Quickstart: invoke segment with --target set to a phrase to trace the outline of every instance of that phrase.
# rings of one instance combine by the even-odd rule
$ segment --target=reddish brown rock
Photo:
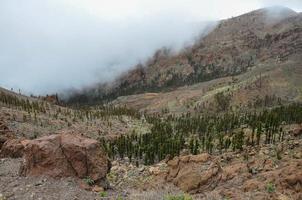
[[[1,149],[3,145],[6,141],[10,139],[14,139],[14,136],[13,132],[11,132],[4,122],[0,120],[0,149]]]
[[[275,170],[262,173],[261,176],[265,181],[267,183],[274,183],[279,192],[285,193],[287,191],[291,191],[293,196],[293,199],[300,199],[295,197],[296,195],[299,196],[298,194],[300,194],[302,190],[302,160],[288,160],[288,162],[283,166]]]
[[[265,188],[264,185],[264,183],[259,181],[260,180],[252,179],[250,180],[248,180],[244,183],[243,188],[244,192],[253,191],[263,188]]]
[[[173,158],[174,159],[168,161],[167,164],[169,167],[169,171],[168,176],[166,176],[167,181],[172,181],[177,175],[179,171],[179,163],[180,161],[178,157],[177,157]]]
[[[161,174],[161,172],[160,167],[156,166],[157,167],[151,167],[149,168],[149,172],[153,175],[157,175]]]
[[[180,170],[177,176],[172,182],[182,190],[186,192],[193,192],[193,193],[204,190],[205,189],[211,189],[211,187],[214,187],[221,178],[221,169],[219,165],[220,164],[214,163],[210,165],[209,165],[207,169],[203,170],[200,170],[197,166],[193,166],[182,168]]]
[[[278,172],[280,174],[278,174],[281,184],[282,185],[287,187],[288,188],[295,188],[296,190],[301,192],[302,190],[302,160],[299,160],[295,162],[290,162],[287,167],[286,167]]]
[[[95,140],[89,139],[73,134],[60,134],[56,135],[52,135],[33,140],[28,140],[24,142],[25,147],[24,150],[24,162],[20,170],[21,175],[28,176],[44,175],[56,178],[59,177],[67,177],[72,176],[80,178],[90,177],[95,183],[100,182],[105,179],[106,175],[109,170],[109,162],[107,156],[101,149],[99,143]]]
[[[302,125],[300,125],[300,126],[296,128],[293,130],[292,131],[293,135],[296,137],[300,136],[301,134],[302,136]]]
[[[203,153],[198,155],[193,155],[190,157],[190,161],[194,162],[198,162],[196,163],[200,162],[204,162],[208,161],[208,160],[210,157],[211,156],[207,153]]]
[[[222,170],[219,164],[215,161],[210,162],[210,155],[206,153],[205,154],[176,157],[172,160],[167,163],[169,168],[166,178],[166,180],[172,182],[181,189],[186,192],[192,192],[192,193],[200,191],[204,189],[214,187],[221,178],[222,174]]]
[[[5,157],[18,158],[23,156],[23,153],[24,147],[21,139],[10,139],[12,140],[7,140],[3,145],[0,152],[0,157]]]
[[[301,152],[301,146],[296,145],[291,150],[294,152],[290,155],[284,153],[281,160],[276,159],[268,153],[256,153],[247,160],[245,158],[246,152],[224,154],[224,157],[206,154],[178,156],[167,162],[167,170],[164,177],[166,182],[170,182],[185,192],[192,193],[199,193],[215,195],[221,195],[214,198],[215,199],[225,198],[240,199],[249,199],[251,194],[256,199],[278,199],[280,194],[290,194],[292,199],[301,199],[302,183],[302,159],[299,157],[293,158],[294,155]],[[257,151],[264,152],[269,150],[268,146],[263,146]],[[268,189],[269,183],[275,192],[269,192]],[[291,148],[285,144],[284,142],[284,148]],[[253,153],[257,149],[251,149]],[[232,159],[226,159],[226,156],[230,157]],[[300,141],[293,141],[300,144]]]
[[[235,163],[237,164],[230,165],[223,168],[223,173],[222,180],[224,181],[232,179],[236,176],[242,173],[248,173],[248,169],[246,164],[244,163]]]
[[[179,158],[178,157],[174,157],[173,159],[168,161],[167,163],[168,165],[174,167],[172,166],[177,166],[179,163]]]
[[[189,161],[191,157],[190,155],[184,155],[186,156],[182,156],[179,158],[181,162],[189,162]]]
[[[93,192],[103,192],[104,190],[104,188],[100,186],[94,186],[92,189]]]
[[[263,170],[268,171],[272,170],[274,167],[274,162],[270,159],[268,159],[264,161],[263,166]]]
[[[77,183],[81,189],[85,190],[90,191],[92,190],[92,186],[88,185],[87,183],[82,180],[78,180]]]

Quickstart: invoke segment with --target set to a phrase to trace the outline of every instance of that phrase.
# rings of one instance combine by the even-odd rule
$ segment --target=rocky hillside
[[[111,103],[118,105],[125,105],[143,111],[147,111],[152,113],[169,112],[179,114],[187,112],[200,112],[219,111],[219,106],[217,100],[217,96],[227,97],[228,101],[227,107],[233,110],[261,108],[275,106],[281,103],[301,102],[302,98],[301,87],[302,89],[302,75],[301,58],[297,57],[292,60],[285,61],[285,62],[272,64],[271,62],[266,62],[253,67],[246,72],[239,75],[224,77],[187,86],[183,86],[171,91],[161,92],[145,93],[119,97]]]
[[[108,138],[112,138],[135,131],[141,132],[146,132],[149,128],[148,124],[140,120],[140,115],[134,110],[123,107],[101,106],[91,108],[75,109],[65,107],[54,104],[47,99],[30,97],[22,95],[0,88],[0,122],[13,132],[16,137],[21,138],[28,138],[33,139],[42,136],[44,136],[55,133],[78,133],[94,139]]]
[[[256,67],[260,67],[263,65],[286,65],[287,62],[296,62],[297,58],[301,57],[302,49],[302,14],[293,11],[287,8],[276,7],[257,10],[240,16],[225,20],[220,21],[216,27],[205,36],[196,41],[194,45],[176,53],[171,50],[163,48],[159,50],[144,64],[137,65],[134,69],[121,76],[113,83],[97,86],[80,92],[71,97],[69,103],[95,103],[104,100],[111,100],[121,96],[150,92],[162,92],[171,91],[181,86],[190,85],[215,79],[225,77],[235,76],[246,72]]]

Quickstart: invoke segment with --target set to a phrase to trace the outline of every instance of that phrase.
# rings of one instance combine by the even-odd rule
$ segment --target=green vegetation
[[[123,135],[115,140],[108,141],[102,140],[101,142],[111,158],[121,157],[123,159],[126,155],[130,160],[130,162],[136,163],[152,164],[161,160],[169,156],[173,157],[179,155],[183,149],[189,149],[193,155],[203,152],[213,153],[218,152],[222,152],[230,150],[237,151],[242,151],[245,146],[257,146],[261,144],[272,144],[283,140],[285,133],[282,128],[283,124],[302,123],[302,105],[298,104],[294,104],[286,106],[282,106],[271,109],[265,109],[261,111],[248,111],[240,113],[228,112],[221,114],[213,114],[193,115],[189,113],[179,116],[169,115],[164,118],[159,115],[150,116],[146,115],[146,119],[152,126],[150,133],[146,134],[138,134],[134,133],[129,135]],[[245,134],[245,128],[251,130],[252,134]]]
[[[106,191],[101,191],[103,192],[99,192],[99,196],[102,197],[107,197],[108,195]]]
[[[41,113],[39,112],[46,113],[45,102],[39,101],[34,101],[30,102],[28,99],[24,99],[20,98],[15,95],[7,94],[9,93],[0,92],[0,102],[4,103],[6,105],[10,106],[14,106],[28,112],[36,112]]]
[[[94,183],[94,180],[89,177],[85,177],[87,178],[84,178],[84,182],[89,185],[91,186],[94,185],[95,181]]]
[[[262,144],[272,144],[278,142],[283,141],[285,132],[282,125],[302,122],[302,104],[294,104],[267,109],[248,110],[235,112],[228,109],[228,100],[224,100],[226,95],[222,93],[218,93],[216,97],[217,103],[221,105],[221,110],[226,110],[221,112],[213,114],[209,113],[198,113],[194,114],[188,113],[177,116],[164,112],[164,115],[158,114],[149,115],[145,113],[144,116],[147,122],[151,125],[151,129],[146,133],[140,133],[140,131],[134,131],[130,134],[122,135],[117,138],[108,140],[100,137],[100,142],[111,158],[121,158],[128,157],[131,162],[138,166],[141,163],[149,165],[164,159],[168,156],[173,157],[179,155],[182,150],[188,150],[193,154],[198,154],[202,152],[213,153],[222,153],[226,151],[242,151],[245,146],[258,146]],[[108,122],[108,126],[111,126],[110,118],[113,116],[120,119],[125,115],[138,119],[141,119],[141,113],[133,109],[108,105],[89,107],[82,107],[71,109],[52,105],[43,101],[30,101],[26,98],[22,99],[14,95],[1,92],[0,95],[0,102],[8,106],[27,111],[23,116],[23,122],[31,121],[42,124],[36,114],[43,113],[55,119],[60,119],[66,121],[66,125],[72,123],[67,119],[72,119],[73,122],[82,121],[88,124],[94,120],[103,120]],[[276,152],[277,159],[281,159],[281,152]],[[252,134],[246,134],[247,128]],[[37,133],[33,138],[38,137]]]
[[[124,106],[122,107],[107,105],[103,105],[92,107],[78,107],[76,106],[72,109],[56,106],[46,102],[42,101],[36,99],[31,101],[27,98],[21,98],[16,95],[11,94],[3,92],[0,92],[0,102],[9,107],[17,108],[28,113],[23,115],[23,121],[25,122],[33,120],[37,123],[38,122],[37,118],[37,114],[45,114],[54,119],[64,119],[69,127],[72,124],[66,119],[69,118],[74,122],[79,121],[85,122],[83,121],[91,121],[96,119],[107,120],[113,116],[119,116],[126,115],[135,118],[140,119],[140,113],[133,109],[128,108]]]
[[[272,183],[268,183],[266,186],[266,188],[267,192],[272,193],[274,193],[276,189],[274,184]]]
[[[214,97],[217,104],[218,109],[221,111],[226,111],[229,107],[231,99],[231,95],[224,94],[223,92],[218,92],[220,93],[217,93]]]
[[[193,69],[194,72],[187,75],[182,74],[172,69],[166,71],[161,74],[159,73],[148,80],[149,76],[146,81],[146,74],[143,65],[135,69],[135,73],[140,78],[134,83],[128,80],[124,80],[116,87],[108,91],[106,85],[100,86],[96,88],[90,89],[83,91],[79,94],[74,94],[70,97],[66,103],[70,105],[80,104],[81,105],[96,105],[108,102],[117,98],[118,97],[144,93],[147,92],[160,92],[172,90],[174,88],[187,85],[192,85],[196,83],[208,81],[218,78],[229,76],[234,76],[246,72],[249,67],[253,65],[254,59],[253,57],[241,57],[235,61],[234,66],[226,69],[223,67],[213,63],[205,64],[201,64],[199,59],[193,57],[192,54],[188,54],[186,59],[189,64]],[[170,77],[164,81],[160,81],[160,76]]]
[[[122,200],[124,199],[120,196],[118,196],[116,200]]]

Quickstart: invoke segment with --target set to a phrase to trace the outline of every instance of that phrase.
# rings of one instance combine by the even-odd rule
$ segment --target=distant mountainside
[[[257,10],[240,16],[220,21],[217,26],[204,37],[199,40],[192,46],[183,50],[177,54],[173,54],[171,50],[164,48],[159,50],[144,64],[137,65],[134,69],[122,75],[114,83],[101,84],[78,92],[73,94],[68,101],[71,104],[77,103],[88,104],[96,104],[103,101],[110,101],[122,96],[134,95],[152,92],[163,98],[162,93],[172,93],[181,90],[183,94],[187,93],[182,89],[176,89],[181,87],[223,78],[238,76],[249,72],[251,77],[244,78],[252,78],[265,73],[262,69],[278,72],[273,66],[279,66],[281,70],[283,66],[294,65],[292,66],[302,68],[301,64],[302,48],[302,14],[287,8],[276,7]],[[119,98],[117,103],[130,102],[119,101],[126,98]],[[284,73],[279,71],[279,77],[283,77]],[[255,69],[259,71],[256,73],[250,73]],[[297,76],[294,80],[300,80]],[[274,75],[267,73],[267,76]],[[290,76],[288,72],[286,77]]]

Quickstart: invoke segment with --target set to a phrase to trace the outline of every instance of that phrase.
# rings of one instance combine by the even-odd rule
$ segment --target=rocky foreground
[[[13,139],[6,137],[6,141],[2,144],[0,166],[0,199],[47,199],[64,199],[69,200],[80,199],[173,199],[177,198],[182,199],[276,199],[284,200],[302,199],[302,125],[292,125],[287,127],[288,135],[282,143],[265,145],[254,148],[245,148],[240,152],[223,152],[219,155],[211,155],[204,153],[197,155],[191,155],[184,153],[178,157],[168,158],[152,166],[133,166],[127,158],[110,162],[99,146],[98,142],[78,135],[66,134],[60,134],[48,136],[32,140]],[[1,135],[3,139],[11,133],[7,127],[2,123]]]
[[[241,152],[226,152],[220,155],[210,155],[206,153],[195,155],[183,155],[172,159],[168,159],[146,169],[141,167],[137,169],[131,165],[127,167],[123,165],[115,163],[109,175],[114,176],[118,183],[124,187],[125,183],[130,187],[137,187],[137,185],[145,185],[139,188],[144,192],[136,199],[145,199],[144,195],[152,193],[153,199],[162,199],[161,192],[155,197],[152,191],[164,191],[176,194],[180,192],[175,188],[178,188],[185,193],[189,193],[193,199],[278,199],[282,200],[293,199],[302,199],[302,149],[301,130],[299,125],[292,125],[293,130],[285,142],[275,145],[263,145],[258,148],[246,148]],[[145,174],[150,174],[150,176],[145,175],[145,179],[141,178],[138,174]],[[136,183],[138,176],[141,184]],[[120,175],[122,181],[118,180]],[[148,169],[148,173],[143,171]],[[125,178],[124,174],[129,174]]]

